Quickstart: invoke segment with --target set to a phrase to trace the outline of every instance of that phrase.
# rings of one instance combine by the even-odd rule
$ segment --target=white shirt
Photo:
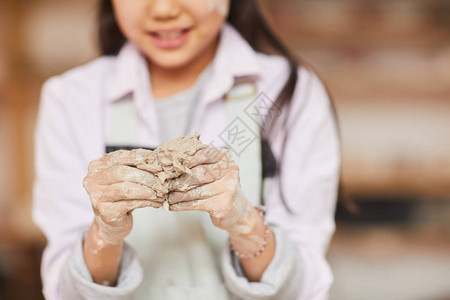
[[[139,140],[142,146],[155,148],[161,143],[148,71],[141,55],[132,44],[127,44],[117,56],[101,57],[87,64],[50,79],[43,86],[35,136],[36,142],[35,166],[36,176],[33,192],[33,219],[49,240],[43,255],[41,270],[44,296],[48,299],[60,299],[58,288],[63,267],[69,268],[74,261],[68,259],[72,252],[81,251],[80,234],[90,226],[94,216],[89,198],[82,186],[82,179],[86,176],[89,162],[104,155],[105,147],[107,116],[104,109],[109,101],[115,101],[129,92],[134,93],[140,118]],[[290,110],[282,109],[281,118],[288,114],[287,132],[277,126],[270,142],[275,158],[281,166],[281,183],[287,203],[294,213],[290,214],[280,201],[279,176],[274,177],[273,187],[265,200],[267,211],[266,220],[274,225],[277,245],[275,256],[259,282],[250,282],[234,273],[230,256],[223,256],[221,267],[227,288],[242,299],[327,299],[333,276],[325,256],[335,226],[334,217],[340,168],[340,144],[329,98],[318,77],[311,71],[303,67],[298,67],[298,77]],[[230,24],[226,23],[222,28],[219,46],[212,64],[210,81],[200,100],[192,128],[200,133],[205,144],[211,141],[217,146],[224,146],[217,133],[226,126],[224,95],[231,87],[236,76],[255,76],[259,91],[269,99],[275,99],[284,84],[289,72],[288,63],[283,57],[256,53]],[[94,293],[100,289],[106,295],[126,295],[134,286],[126,283],[139,281],[139,274],[126,272],[131,268],[139,269],[139,263],[129,250],[127,255],[123,260],[130,262],[121,272],[118,287],[103,287],[73,274],[73,289],[78,293]],[[286,132],[285,151],[281,154],[281,148]]]

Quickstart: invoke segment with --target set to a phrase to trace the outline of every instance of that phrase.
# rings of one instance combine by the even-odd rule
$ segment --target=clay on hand
[[[196,133],[193,135],[189,135],[181,136],[173,140],[163,143],[153,151],[153,156],[140,164],[136,165],[137,169],[145,170],[153,173],[158,178],[157,182],[158,186],[157,189],[161,192],[160,196],[165,198],[164,204],[163,208],[168,209],[167,195],[172,189],[170,180],[177,178],[184,174],[191,174],[189,166],[190,158],[195,154],[210,146],[202,144],[200,140],[200,134]]]
[[[150,172],[139,169],[135,167],[151,159],[154,155],[152,151],[141,149],[129,151],[121,150],[110,153],[99,159],[92,161],[89,165],[88,175],[83,179],[83,185],[89,195],[99,229],[99,234],[105,242],[112,244],[118,244],[131,232],[133,221],[131,212],[136,208],[149,207],[161,207],[164,200],[162,197],[167,193],[163,185],[160,185],[156,176]]]
[[[252,228],[248,222],[249,213],[253,212],[251,204],[244,195],[240,183],[238,165],[232,160],[231,155],[228,149],[220,149],[208,146],[195,154],[184,163],[190,167],[190,174],[184,174],[177,178],[171,180],[168,198],[170,210],[174,211],[197,210],[208,212],[214,225],[231,233],[240,234],[248,234]]]
[[[163,143],[154,151],[142,149],[129,150],[120,150],[109,153],[99,159],[92,161],[89,165],[88,174],[83,181],[83,185],[89,195],[99,229],[100,236],[107,242],[113,244],[119,244],[132,230],[132,211],[137,208],[149,207],[169,209],[168,200],[168,194],[171,189],[171,184],[170,180],[184,174],[190,174],[190,170],[188,165],[190,157],[208,146],[202,144],[199,138],[200,136],[197,132],[195,135],[181,136],[176,139]],[[184,188],[179,185],[180,190]]]
[[[229,150],[212,147],[201,143],[199,133],[192,135],[181,136],[176,139],[163,143],[154,151],[142,149],[130,150],[120,150],[107,154],[103,157],[90,163],[88,176],[84,179],[83,184],[89,194],[101,235],[106,242],[113,243],[118,243],[132,231],[132,211],[137,208],[146,207],[163,208],[175,211],[190,210],[201,210],[209,213],[214,225],[231,232],[244,233],[250,230],[246,220],[251,209],[251,205],[243,195],[239,180],[239,167],[231,158]]]

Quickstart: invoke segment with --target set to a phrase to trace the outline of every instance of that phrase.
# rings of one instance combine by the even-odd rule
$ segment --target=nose
[[[169,19],[178,16],[181,10],[178,0],[153,0],[155,1],[150,1],[150,3],[149,8],[148,6],[150,16],[155,19]]]

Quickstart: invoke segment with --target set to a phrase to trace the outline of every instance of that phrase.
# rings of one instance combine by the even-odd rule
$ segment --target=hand
[[[243,194],[240,183],[239,174],[239,167],[231,158],[229,150],[225,149],[219,149],[210,146],[195,153],[185,164],[190,168],[192,175],[186,174],[171,180],[170,185],[170,191],[168,195],[169,209],[175,211],[199,210],[208,212],[214,225],[219,228],[226,230],[231,234],[245,234],[250,232],[252,228],[249,222],[249,216],[253,209],[247,198]]]
[[[89,195],[94,212],[99,231],[100,236],[106,243],[113,244],[119,244],[131,231],[133,224],[133,217],[131,213],[135,208],[149,207],[160,208],[164,200],[160,192],[157,192],[152,188],[159,183],[155,175],[150,172],[138,169],[136,166],[145,162],[149,155],[153,155],[151,151],[142,149],[137,149],[130,151],[120,150],[106,155],[99,159],[92,161],[89,165],[88,175],[83,179],[83,185]]]
[[[245,254],[253,254],[260,250],[265,240],[265,227],[262,219],[243,194],[239,178],[239,167],[232,159],[228,150],[208,147],[198,151],[184,163],[190,168],[192,175],[185,174],[168,182],[172,191],[168,193],[169,209],[174,211],[193,210],[199,210],[208,212],[214,225],[229,232],[230,244],[238,251]],[[269,228],[269,238],[265,249],[261,255],[252,259],[241,259],[241,264],[249,281],[259,281],[263,273],[272,260],[276,245],[273,233]]]

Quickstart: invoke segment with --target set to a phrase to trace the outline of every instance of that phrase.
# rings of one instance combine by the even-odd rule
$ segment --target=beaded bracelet
[[[269,237],[269,227],[265,220],[264,211],[265,213],[265,207],[261,206],[257,206],[253,207],[255,208],[262,219],[264,224],[265,231],[264,236],[264,241],[262,247],[256,252],[252,254],[247,254],[241,253],[233,248],[230,241],[230,246],[236,256],[240,258],[249,259],[254,258],[260,255],[265,249],[266,248]]]

